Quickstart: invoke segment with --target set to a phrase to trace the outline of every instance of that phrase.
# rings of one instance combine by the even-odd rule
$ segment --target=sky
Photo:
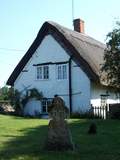
[[[85,33],[90,36],[104,43],[106,38],[107,33],[111,31],[115,26],[115,22],[120,20],[120,10],[119,8],[120,4],[120,0],[74,0],[74,16],[72,16],[72,0],[15,0],[0,0],[0,87],[4,86],[7,80],[17,64],[26,52],[34,40],[39,30],[44,22],[50,20],[58,23],[73,30],[72,19],[80,18],[85,21]]]

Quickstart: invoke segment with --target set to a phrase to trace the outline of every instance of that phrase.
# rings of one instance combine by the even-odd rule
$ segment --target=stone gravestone
[[[69,150],[69,149],[73,150],[74,148],[74,146],[72,142],[72,137],[66,121],[65,119],[68,117],[69,111],[67,107],[65,105],[64,101],[59,97],[55,97],[52,102],[51,107],[50,105],[48,109],[49,115],[51,119],[48,126],[48,134],[46,142],[45,147],[47,150],[58,150],[60,151],[65,150]]]

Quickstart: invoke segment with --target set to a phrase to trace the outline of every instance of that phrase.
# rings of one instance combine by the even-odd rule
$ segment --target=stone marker
[[[63,102],[62,98],[56,96],[53,100],[51,105],[48,109],[49,115],[51,119],[48,126],[48,134],[46,142],[45,147],[47,150],[60,150],[58,151],[65,150],[73,150],[74,148],[74,146],[72,142],[72,137],[66,121],[65,122],[65,118],[67,118],[69,114],[69,110],[68,109],[65,105],[64,100]]]

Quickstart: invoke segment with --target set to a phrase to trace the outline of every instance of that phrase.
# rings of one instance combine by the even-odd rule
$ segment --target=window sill
[[[55,79],[58,81],[67,81],[69,79]]]
[[[50,79],[35,79],[35,81],[50,81]]]

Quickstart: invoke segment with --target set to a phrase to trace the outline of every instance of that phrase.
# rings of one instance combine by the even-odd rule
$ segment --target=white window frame
[[[41,100],[42,104],[42,113],[48,113],[48,107],[52,102],[52,98],[46,98]]]
[[[37,66],[36,71],[36,80],[48,80],[49,78],[49,65],[40,65],[42,66]],[[46,70],[46,68],[47,68],[47,69]]]
[[[68,79],[68,65],[66,64],[57,64],[56,67],[56,73],[57,77],[56,75],[57,80],[64,80]]]

